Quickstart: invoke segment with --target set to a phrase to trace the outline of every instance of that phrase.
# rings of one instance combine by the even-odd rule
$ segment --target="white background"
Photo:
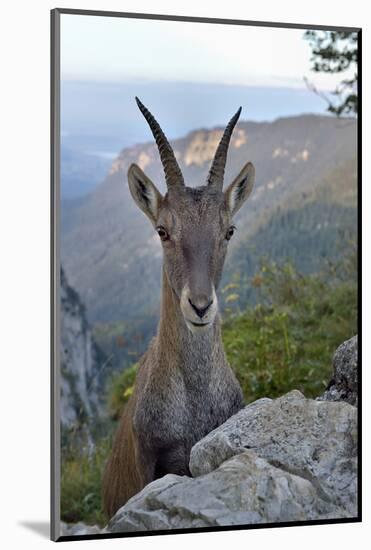
[[[363,357],[364,429],[364,524],[301,527],[205,534],[196,534],[68,543],[70,547],[91,548],[124,546],[129,549],[190,547],[242,545],[252,547],[296,548],[305,549],[333,547],[337,549],[366,546],[366,533],[370,539],[370,442],[368,420],[370,413],[370,401],[367,397],[370,386],[368,341],[371,337],[369,325],[370,298],[370,223],[371,189],[367,184],[370,168],[369,156],[370,94],[370,18],[365,0],[355,0],[351,2],[315,0],[304,2],[289,0],[252,2],[232,0],[220,2],[208,0],[167,1],[133,0],[129,1],[93,0],[55,3],[47,0],[32,1],[5,2],[1,8],[0,122],[1,150],[0,179],[1,297],[0,307],[1,337],[0,364],[1,368],[0,495],[0,543],[3,548],[40,548],[52,544],[47,538],[49,514],[49,209],[49,49],[50,42],[49,9],[62,7],[232,18],[312,24],[362,26],[364,31],[364,139],[363,210],[365,222],[363,237],[363,294],[364,300],[363,339],[365,343]]]

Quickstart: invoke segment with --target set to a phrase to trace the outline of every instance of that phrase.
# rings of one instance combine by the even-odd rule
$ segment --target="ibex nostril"
[[[189,302],[191,306],[199,317],[202,318],[206,313],[208,309],[209,309],[213,302],[213,300],[210,301],[205,307],[201,307],[197,306],[192,302],[190,298],[188,298]]]

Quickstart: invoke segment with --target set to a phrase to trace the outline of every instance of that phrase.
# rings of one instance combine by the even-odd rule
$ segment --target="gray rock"
[[[87,525],[81,522],[74,524],[68,524],[64,522],[61,522],[60,525],[61,536],[66,536],[89,535],[98,534],[102,531],[98,526],[94,525],[94,526]]]
[[[103,415],[102,393],[103,383],[102,379],[105,362],[105,357],[94,341],[91,330],[86,318],[85,308],[75,290],[69,285],[63,269],[61,270],[60,305],[60,321],[61,347],[60,358],[61,362],[60,377],[61,396],[60,401],[60,415],[62,427],[68,429],[79,429],[82,425],[89,431],[89,423],[94,424],[98,418]]]
[[[261,399],[246,407],[194,446],[191,453],[190,469],[194,478],[169,474],[151,483],[125,504],[109,522],[104,532],[122,532],[277,522],[350,517],[356,516],[356,459],[356,408],[346,403],[321,402],[307,399],[298,391],[293,391],[278,399]]]
[[[260,400],[243,409],[218,428],[209,434],[191,449],[190,468],[193,477],[212,471],[233,454],[237,454],[251,448],[260,456],[279,468],[307,479],[317,486],[317,490],[326,498],[352,510],[355,514],[356,495],[357,425],[357,412],[355,408],[343,402],[335,403],[323,402],[306,399],[299,391],[295,390],[275,400]]]
[[[336,401],[345,401],[353,405],[357,406],[358,400],[358,340],[357,335],[338,346],[333,358],[333,379],[331,380],[327,389],[322,396],[318,398],[319,400]]]
[[[351,515],[348,511],[322,497],[314,485],[308,480],[290,473],[274,466],[251,450],[249,450],[231,458],[214,471],[196,478],[183,477],[170,474],[150,484],[116,513],[104,532],[125,532],[149,530],[164,530],[176,528],[187,528],[236,525],[277,522],[296,521],[347,517]]]

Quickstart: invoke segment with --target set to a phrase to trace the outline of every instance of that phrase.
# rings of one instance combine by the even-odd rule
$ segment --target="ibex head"
[[[207,330],[213,323],[218,309],[216,291],[220,281],[228,243],[234,232],[233,217],[251,193],[254,181],[254,167],[249,161],[223,193],[223,180],[228,148],[232,132],[241,112],[241,107],[227,125],[214,157],[206,185],[195,188],[186,187],[182,174],[170,144],[154,117],[142,103],[136,98],[138,106],[148,123],[158,146],[167,184],[167,192],[163,197],[154,184],[135,163],[131,165],[128,172],[129,187],[133,198],[139,207],[149,218],[156,230],[162,242],[164,254],[164,268],[169,283],[178,300],[187,326],[194,332]]]

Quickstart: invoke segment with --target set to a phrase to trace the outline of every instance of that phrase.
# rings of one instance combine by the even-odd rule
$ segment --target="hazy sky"
[[[124,81],[138,79],[183,81],[268,86],[304,87],[303,76],[307,76],[321,89],[333,89],[339,80],[338,76],[314,73],[310,69],[310,45],[303,38],[304,30],[211,24],[139,20],[132,19],[61,14],[61,71],[63,79],[111,81]]]

